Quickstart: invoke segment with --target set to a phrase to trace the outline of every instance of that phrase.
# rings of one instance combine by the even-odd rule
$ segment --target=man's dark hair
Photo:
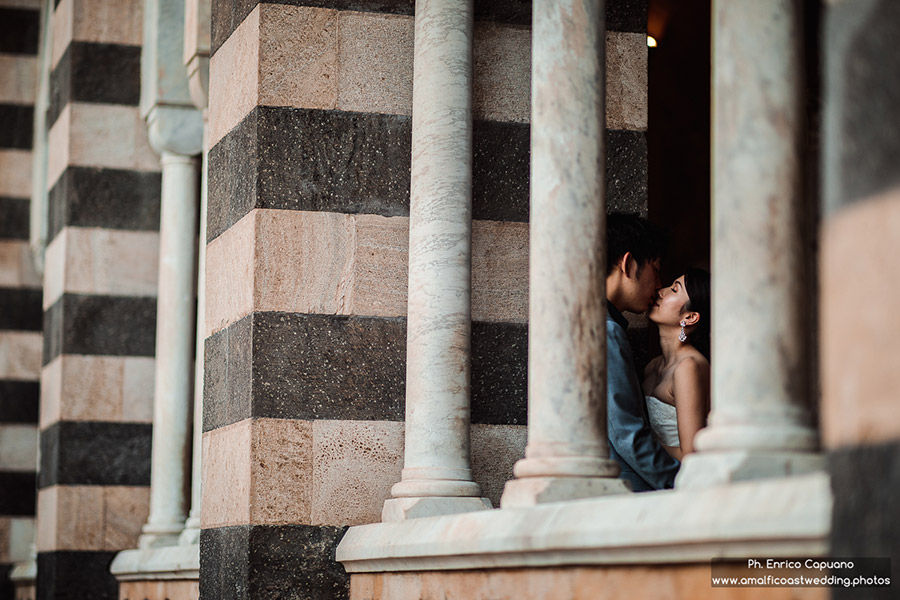
[[[639,275],[644,265],[663,256],[667,243],[667,239],[662,229],[636,214],[632,213],[612,213],[607,216],[607,275],[613,272],[614,267],[626,253],[630,252],[637,264]]]

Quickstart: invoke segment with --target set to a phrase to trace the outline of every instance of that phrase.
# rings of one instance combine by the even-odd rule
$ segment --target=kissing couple
[[[665,288],[661,284],[659,274],[664,245],[662,232],[647,220],[632,214],[613,213],[607,216],[607,271],[606,284],[607,306],[607,429],[611,456],[621,467],[620,478],[629,482],[635,492],[672,488],[683,457],[694,450],[694,436],[705,426],[710,408],[710,274],[702,269],[690,269]],[[629,323],[621,313],[645,313],[658,330],[662,354],[648,363],[641,378],[638,374],[626,331]]]

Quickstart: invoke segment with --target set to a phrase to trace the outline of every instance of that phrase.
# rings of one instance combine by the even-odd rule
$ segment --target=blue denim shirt
[[[608,303],[607,325],[608,435],[611,456],[619,463],[621,470],[620,478],[629,481],[636,492],[672,488],[681,463],[670,456],[654,437],[650,428],[644,397],[634,364],[632,352],[626,333],[628,322],[615,307]]]

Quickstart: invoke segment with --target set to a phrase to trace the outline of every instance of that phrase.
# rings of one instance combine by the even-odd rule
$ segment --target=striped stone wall
[[[345,526],[377,521],[402,468],[414,2],[240,2],[213,0],[209,116],[209,187],[201,586],[203,598],[268,598],[280,594],[321,599],[348,597],[348,577],[332,557]],[[475,6],[472,393],[472,474],[495,504],[525,444],[526,395],[530,54],[530,2],[477,2]],[[611,208],[646,211],[646,2],[608,2],[608,195]]]
[[[900,523],[896,518],[896,499],[900,484],[900,413],[897,406],[900,387],[897,341],[900,336],[900,319],[896,299],[900,290],[900,117],[900,58],[893,45],[900,32],[900,4],[889,0],[844,0],[825,7],[825,99],[823,183],[824,213],[821,240],[820,281],[822,410],[821,421],[835,496],[831,543],[833,556],[887,556],[900,561]],[[889,589],[870,590],[868,598],[889,598],[897,594]],[[856,598],[854,590],[836,589],[832,598]]]
[[[41,280],[35,268],[29,244],[29,218],[31,187],[31,157],[34,105],[37,86],[40,17],[39,2],[6,1],[0,2],[0,599],[13,599],[13,590],[8,578],[13,563],[28,559],[34,535],[36,497],[37,443],[41,336]]]
[[[45,256],[40,423],[41,464],[38,485],[38,598],[84,597],[118,599],[116,582],[108,567],[117,550],[134,547],[148,511],[153,390],[160,182],[159,161],[147,142],[147,128],[138,111],[143,2],[139,0],[57,0],[52,16],[47,182],[49,193],[48,245]]]

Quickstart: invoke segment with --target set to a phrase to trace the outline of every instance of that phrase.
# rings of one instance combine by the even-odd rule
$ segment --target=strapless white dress
[[[677,414],[676,407],[666,403],[653,396],[645,396],[645,401],[647,406],[650,425],[653,432],[662,445],[678,447],[680,444],[677,422]]]

